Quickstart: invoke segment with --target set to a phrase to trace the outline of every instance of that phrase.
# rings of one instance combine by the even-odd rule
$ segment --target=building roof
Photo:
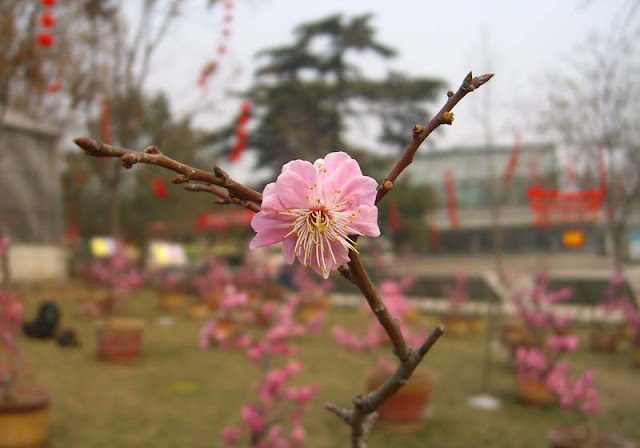
[[[6,129],[18,129],[29,132],[54,137],[56,137],[60,134],[59,129],[51,125],[36,121],[30,118],[26,115],[20,112],[8,108],[5,112],[3,119],[0,123],[1,126]]]

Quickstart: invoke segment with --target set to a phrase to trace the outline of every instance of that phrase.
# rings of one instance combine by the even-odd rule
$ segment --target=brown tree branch
[[[156,146],[150,146],[143,152],[110,145],[87,138],[82,137],[72,140],[88,155],[98,157],[116,157],[121,159],[123,167],[128,168],[139,162],[163,167],[179,174],[171,182],[176,183],[185,183],[191,181],[198,181],[224,188],[228,191],[228,197],[230,201],[237,200],[255,204],[249,208],[255,211],[262,199],[262,194],[239,183],[230,178],[227,173],[215,166],[213,173],[186,165],[162,154]]]
[[[183,188],[188,191],[199,192],[207,192],[215,195],[220,198],[214,202],[217,204],[232,204],[239,205],[255,212],[260,212],[260,206],[256,203],[244,200],[231,196],[226,189],[214,185],[204,184],[194,184],[196,183],[187,185]]]
[[[407,356],[400,364],[396,370],[379,388],[364,395],[357,395],[352,399],[354,408],[350,410],[342,408],[332,403],[325,403],[325,408],[338,416],[351,427],[351,448],[367,448],[367,437],[375,422],[375,412],[384,402],[398,391],[409,379],[415,369],[430,349],[444,332],[444,324],[439,324],[420,347],[410,347]]]
[[[456,104],[469,93],[480,87],[491,79],[495,75],[489,74],[473,77],[470,71],[456,93],[449,92],[447,101],[426,126],[416,125],[413,129],[413,138],[396,164],[386,177],[379,185],[376,200],[376,205],[385,196],[389,189],[383,188],[386,182],[394,182],[406,167],[412,163],[414,156],[422,142],[437,128],[443,124],[451,125],[453,121],[453,115],[451,111]]]

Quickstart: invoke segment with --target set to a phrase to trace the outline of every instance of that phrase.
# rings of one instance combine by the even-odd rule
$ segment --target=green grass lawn
[[[63,327],[74,327],[83,345],[77,349],[64,349],[49,341],[21,340],[27,367],[25,379],[45,386],[53,392],[51,430],[49,447],[222,447],[220,432],[224,426],[238,424],[241,404],[252,399],[253,386],[259,375],[257,367],[249,363],[242,353],[198,349],[197,342],[202,322],[190,319],[183,313],[175,313],[173,325],[166,327],[157,325],[157,318],[167,314],[157,309],[155,293],[148,291],[137,293],[126,306],[127,315],[142,317],[146,321],[143,356],[132,365],[109,364],[98,361],[95,355],[95,322],[76,313],[77,300],[89,290],[77,283],[23,286],[22,290],[30,318],[40,300],[56,299],[63,307]],[[499,411],[482,411],[469,408],[467,398],[481,391],[484,334],[460,339],[444,335],[427,356],[421,367],[436,372],[437,382],[433,399],[431,420],[418,432],[406,433],[384,428],[377,428],[370,438],[370,447],[546,447],[546,432],[553,427],[577,424],[580,420],[572,413],[554,408],[540,409],[523,406],[515,401],[515,374],[503,355],[495,354],[490,377],[490,391],[504,401]],[[375,364],[375,356],[347,353],[335,345],[330,332],[332,325],[364,326],[369,319],[362,311],[333,309],[328,314],[327,325],[321,335],[305,339],[301,346],[301,356],[307,367],[298,380],[317,383],[322,388],[304,415],[309,447],[349,447],[348,427],[324,409],[323,402],[328,401],[347,406],[355,394],[363,392],[365,372]],[[602,395],[604,413],[595,419],[600,428],[617,432],[635,440],[640,440],[640,369],[632,369],[628,349],[613,355],[599,355],[580,350],[570,357],[576,368],[595,367],[597,385]],[[422,324],[430,329],[437,322],[434,317],[424,316]]]

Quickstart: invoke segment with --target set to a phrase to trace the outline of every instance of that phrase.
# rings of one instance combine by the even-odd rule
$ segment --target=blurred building
[[[498,205],[497,221],[504,254],[511,253],[597,251],[604,251],[602,232],[599,228],[597,219],[552,220],[541,224],[538,215],[532,210],[528,189],[535,184],[550,189],[558,187],[561,174],[554,146],[549,144],[524,144],[516,152],[512,146],[466,147],[426,151],[418,154],[408,169],[409,181],[416,185],[429,184],[439,195],[439,207],[427,218],[428,230],[432,235],[431,252],[435,254],[480,254],[492,252],[494,239],[491,186],[491,175],[495,179]],[[508,179],[503,178],[508,171]]]
[[[0,203],[0,234],[8,233],[12,240],[9,262],[12,277],[17,280],[59,277],[65,275],[66,269],[62,233],[62,200],[60,170],[60,161],[55,147],[60,133],[57,129],[34,121],[15,111],[7,110],[0,122],[0,189],[2,196]]]

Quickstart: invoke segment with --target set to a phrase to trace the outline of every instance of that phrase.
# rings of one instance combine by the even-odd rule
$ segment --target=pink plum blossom
[[[276,181],[267,185],[264,189],[261,210],[254,217],[251,224],[257,234],[250,243],[251,250],[283,242],[282,250],[286,261],[291,265],[296,257],[302,265],[309,266],[322,277],[328,278],[331,271],[348,262],[348,251],[356,249],[352,235],[377,236],[381,233],[377,223],[378,211],[375,205],[377,182],[373,179],[363,175],[357,162],[344,152],[333,152],[312,164],[306,161],[295,160],[284,165]]]

